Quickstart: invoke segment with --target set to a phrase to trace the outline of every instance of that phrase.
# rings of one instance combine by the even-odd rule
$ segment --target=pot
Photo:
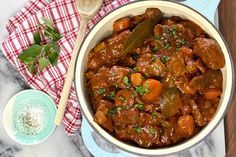
[[[225,41],[220,33],[208,19],[201,14],[195,10],[189,7],[182,4],[176,2],[166,1],[153,1],[139,1],[127,4],[115,10],[104,17],[101,21],[96,24],[87,36],[84,41],[79,53],[75,70],[75,80],[76,90],[80,104],[81,109],[84,117],[88,122],[95,132],[112,144],[123,151],[138,155],[148,155],[152,156],[163,155],[167,155],[179,152],[190,148],[199,143],[203,140],[215,129],[222,119],[226,111],[227,107],[230,102],[233,91],[234,83],[233,84],[234,76],[233,64],[232,62],[229,50]],[[225,60],[225,67],[221,69],[223,76],[223,86],[222,97],[219,106],[215,115],[211,121],[196,135],[188,140],[178,144],[171,146],[162,148],[150,149],[140,148],[140,147],[128,144],[117,139],[110,134],[99,125],[93,120],[94,114],[87,90],[86,89],[86,80],[84,74],[86,70],[86,66],[87,64],[89,51],[100,41],[107,36],[112,33],[112,25],[114,21],[122,17],[136,15],[144,13],[146,8],[150,8],[151,7],[156,7],[160,9],[165,15],[163,16],[179,16],[186,19],[190,19],[197,24],[207,33],[218,42],[224,54]],[[189,0],[185,3],[191,4],[195,4],[199,7],[195,7],[196,10],[201,8],[198,3],[197,5],[195,0]],[[203,14],[209,14],[206,9],[202,8],[203,10]],[[211,12],[210,20],[213,21],[214,14]],[[209,5],[213,10],[217,8],[217,4],[216,6]]]

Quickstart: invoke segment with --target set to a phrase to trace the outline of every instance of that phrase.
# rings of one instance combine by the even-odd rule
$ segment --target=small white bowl
[[[6,131],[9,136],[16,142],[25,145],[32,145],[40,143],[46,140],[53,132],[55,128],[54,120],[56,113],[56,107],[53,101],[50,96],[41,91],[31,89],[29,90],[25,90],[18,93],[11,98],[7,103],[4,110],[3,115],[3,124]]]

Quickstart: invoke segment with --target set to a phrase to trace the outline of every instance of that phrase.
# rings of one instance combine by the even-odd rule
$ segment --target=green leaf
[[[133,68],[134,72],[138,72],[138,67],[135,67]]]
[[[55,29],[52,33],[53,39],[54,41],[58,41],[61,37],[61,36]]]
[[[135,128],[134,126],[134,130],[139,133],[141,133],[142,130],[140,126],[136,126]]]
[[[155,134],[155,129],[154,131],[153,127],[150,127],[149,129],[149,133],[153,135]]]
[[[126,75],[123,79],[123,83],[127,86],[131,85],[130,84],[129,79]]]
[[[156,46],[151,50],[155,52],[160,50],[161,48],[158,46]]]
[[[25,64],[29,64],[34,62],[35,60],[35,58],[31,57],[27,57],[24,61],[23,63]]]
[[[36,45],[33,45],[21,53],[18,57],[22,62],[26,61],[28,59],[26,58],[32,57],[30,58],[35,58],[41,54],[42,48],[40,45],[34,44]]]
[[[112,91],[108,97],[111,101],[112,100],[115,98],[115,91]]]
[[[59,53],[60,52],[60,48],[58,44],[56,43],[58,42],[53,41],[51,42],[52,48],[53,48],[55,52]]]
[[[167,56],[161,56],[160,58],[161,62],[165,64],[165,63],[169,61],[171,59]]]
[[[37,65],[33,63],[31,63],[27,65],[27,69],[28,69],[30,73],[35,74],[37,74],[38,70],[37,69]]]
[[[49,64],[50,66],[50,61],[48,59],[44,58],[41,58],[38,60],[39,64],[40,71],[44,70]]]
[[[97,92],[101,95],[105,93],[106,92],[105,88],[98,88]]]
[[[122,96],[119,96],[119,99],[123,102],[125,103],[126,102],[126,98]]]
[[[149,93],[150,91],[145,85],[144,87],[140,85],[136,87],[135,86],[135,90],[138,94],[143,95],[146,93]]]
[[[155,111],[151,113],[151,115],[153,118],[157,118],[158,113]]]
[[[58,60],[59,54],[55,52],[52,52],[48,57],[49,60],[52,65],[55,66],[57,64]]]
[[[51,52],[52,45],[51,44],[47,44],[43,46],[44,50],[45,51],[48,56]]]
[[[123,54],[126,54],[130,52],[135,48],[143,44],[145,40],[146,40],[153,35],[153,30],[156,24],[161,20],[162,16],[162,14],[159,14],[161,15],[155,17],[151,19],[148,19],[144,21],[135,27],[135,28],[127,40],[124,45],[123,52]]]
[[[40,45],[41,41],[41,38],[38,30],[33,34],[34,40],[34,42],[39,45]]]
[[[121,106],[117,106],[119,107],[115,107],[111,109],[109,109],[108,114],[111,118],[112,117],[121,110],[122,110],[123,107]]]
[[[56,65],[58,60],[60,49],[59,45],[54,41],[51,42],[51,43],[44,46],[44,50],[48,56],[48,58],[50,62],[53,66]]]
[[[136,104],[135,103],[134,108],[140,109],[138,110],[144,110],[144,105],[139,103],[140,104]]]
[[[42,17],[42,21],[43,20],[45,25],[52,30],[54,30],[54,26],[51,20],[47,19],[49,18]]]

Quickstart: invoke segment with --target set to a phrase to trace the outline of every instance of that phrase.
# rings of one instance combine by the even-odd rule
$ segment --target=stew
[[[133,143],[145,148],[169,146],[183,141],[190,138],[199,132],[213,117],[216,111],[221,97],[223,77],[220,69],[224,66],[225,62],[223,53],[218,43],[202,30],[202,28],[190,20],[180,18],[176,16],[170,17],[164,17],[162,12],[157,8],[147,8],[144,14],[131,17],[126,17],[116,20],[113,24],[113,33],[104,39],[93,48],[90,52],[85,75],[87,79],[87,84],[94,112],[94,121],[111,133],[117,138],[121,140]]]

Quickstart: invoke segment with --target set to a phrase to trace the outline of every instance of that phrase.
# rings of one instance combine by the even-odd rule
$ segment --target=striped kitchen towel
[[[56,105],[58,104],[60,99],[60,94],[62,90],[68,66],[79,26],[80,26],[80,18],[79,14],[76,10],[75,4],[75,0],[32,0],[14,16],[10,18],[6,26],[10,36],[3,42],[1,48],[4,54],[8,59],[16,68],[26,81],[31,87],[48,93],[53,99]],[[41,72],[36,75],[32,75],[27,69],[25,65],[17,58],[19,54],[33,44],[33,33],[37,30],[37,25],[42,17],[46,17],[52,20],[55,26],[59,31],[62,37],[58,42],[61,49],[60,52],[58,62],[56,66],[49,66]],[[74,85],[73,85],[71,89],[69,98],[67,104],[66,112],[63,121],[66,133],[69,135],[73,134],[81,125],[81,112],[79,107]],[[89,21],[87,30],[90,30],[100,19],[111,11],[120,6],[134,0],[104,0],[103,8]],[[78,97],[80,97],[80,93],[78,93]]]

